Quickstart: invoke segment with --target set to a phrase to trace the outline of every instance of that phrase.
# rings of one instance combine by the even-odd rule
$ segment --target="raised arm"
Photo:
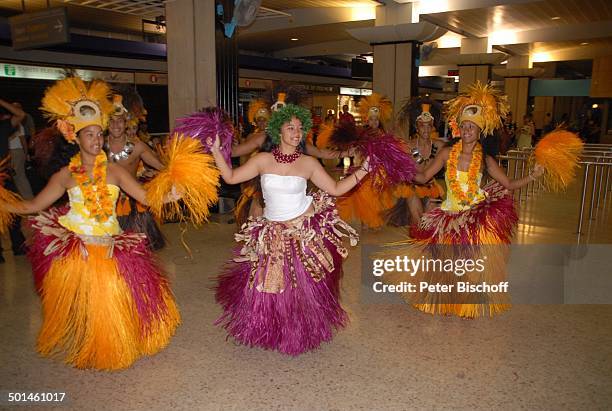
[[[344,157],[351,156],[350,150],[344,151],[340,151],[325,149],[320,149],[313,145],[307,142],[306,147],[306,154],[315,157],[322,159],[336,159]]]
[[[113,177],[117,181],[117,185],[128,195],[144,205],[148,205],[146,198],[146,191],[138,181],[126,170],[124,168],[113,163],[108,165],[108,171]]]
[[[360,168],[352,174],[339,181],[334,180],[324,169],[319,162],[311,158],[311,163],[312,171],[310,179],[317,187],[333,196],[340,196],[351,190],[353,188],[368,174],[368,166],[369,162],[367,158]]]
[[[161,162],[158,157],[152,149],[146,144],[141,141],[136,141],[137,149],[141,152],[140,157],[144,162],[147,165],[159,171],[165,167]]]
[[[0,105],[7,110],[12,114],[11,121],[11,125],[16,128],[22,122],[25,117],[25,112],[21,109],[9,103],[2,99],[0,99]]]
[[[431,180],[444,166],[447,162],[450,151],[450,147],[446,147],[441,150],[423,172],[418,172],[415,176],[413,180],[417,183],[424,184]]]
[[[265,132],[259,132],[257,133],[251,133],[243,143],[233,146],[231,156],[234,157],[238,157],[249,154],[257,150],[262,146],[264,142],[266,137]]]
[[[238,184],[249,180],[259,175],[260,168],[259,166],[264,153],[260,153],[250,159],[244,165],[237,168],[230,168],[227,164],[220,150],[220,143],[219,138],[217,135],[211,147],[211,152],[215,160],[215,162],[220,171],[222,177],[225,182],[229,184]]]
[[[514,180],[509,178],[504,171],[498,164],[496,160],[490,156],[486,156],[486,165],[488,174],[494,179],[508,190],[514,190],[522,187],[542,176],[544,169],[539,165],[535,166],[531,173],[524,177]]]
[[[39,212],[48,208],[49,207],[62,197],[66,190],[66,182],[69,177],[69,172],[66,167],[53,175],[46,186],[37,196],[30,200],[24,200],[17,209],[9,209],[9,211],[22,214],[31,214]]]

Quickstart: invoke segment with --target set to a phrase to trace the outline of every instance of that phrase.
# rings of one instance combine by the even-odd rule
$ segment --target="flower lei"
[[[447,174],[449,183],[449,187],[453,194],[458,200],[461,205],[471,205],[478,193],[479,186],[478,183],[478,174],[480,171],[482,163],[482,146],[478,143],[474,148],[468,171],[468,187],[467,192],[463,191],[458,180],[458,171],[457,167],[459,154],[462,152],[462,141],[459,141],[451,150],[447,164]]]
[[[84,204],[89,212],[90,216],[98,222],[106,222],[113,213],[113,205],[109,191],[106,183],[107,161],[106,155],[103,151],[96,156],[93,171],[93,179],[91,179],[87,173],[86,169],[82,164],[80,153],[76,154],[70,161],[69,168],[72,176],[80,188],[84,199]]]

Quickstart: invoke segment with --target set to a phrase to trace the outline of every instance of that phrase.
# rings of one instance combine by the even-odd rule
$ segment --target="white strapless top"
[[[306,196],[307,180],[302,177],[296,176],[285,176],[273,174],[261,174],[261,185],[265,204],[264,213],[265,218],[272,221],[286,221],[297,217],[305,213],[312,203],[312,196]]]

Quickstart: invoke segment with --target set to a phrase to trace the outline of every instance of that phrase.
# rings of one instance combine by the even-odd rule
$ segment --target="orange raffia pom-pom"
[[[6,233],[8,228],[13,222],[15,217],[14,213],[8,211],[7,208],[15,210],[20,209],[21,197],[15,193],[4,188],[4,181],[10,177],[6,169],[8,168],[9,158],[8,156],[0,162],[0,233]]]
[[[539,164],[545,169],[544,178],[544,184],[550,189],[554,191],[564,191],[575,178],[578,165],[579,157],[583,149],[583,143],[579,137],[574,133],[562,129],[558,129],[549,133],[540,140],[536,146],[531,160]]]
[[[464,192],[458,180],[458,171],[457,167],[458,163],[458,157],[462,150],[462,141],[459,141],[451,150],[447,164],[447,173],[449,184],[449,188],[457,199],[461,205],[471,205],[477,197],[479,188],[478,181],[478,174],[481,168],[483,156],[481,144],[477,144],[472,152],[472,156],[468,170],[468,189]]]
[[[204,153],[202,144],[195,139],[176,134],[171,137],[162,151],[160,157],[165,166],[152,180],[145,185],[147,192],[147,200],[151,212],[159,219],[176,219],[185,220],[185,213],[191,222],[197,225],[206,222],[209,216],[209,207],[217,202],[220,172],[216,167],[212,156]],[[166,200],[173,188],[182,196],[181,203],[177,201],[165,204]]]
[[[111,200],[111,196],[106,182],[107,164],[107,159],[106,155],[103,151],[96,156],[92,174],[94,178],[90,178],[82,162],[80,153],[73,156],[70,162],[69,167],[72,177],[79,186],[84,198],[84,204],[92,218],[99,222],[105,222],[112,216],[114,204]]]

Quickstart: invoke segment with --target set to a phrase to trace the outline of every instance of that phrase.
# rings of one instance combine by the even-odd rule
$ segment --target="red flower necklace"
[[[280,151],[279,146],[276,146],[272,151],[272,153],[276,161],[276,162],[289,164],[295,162],[301,155],[302,154],[300,150],[298,148],[294,153],[290,154],[285,154]]]

